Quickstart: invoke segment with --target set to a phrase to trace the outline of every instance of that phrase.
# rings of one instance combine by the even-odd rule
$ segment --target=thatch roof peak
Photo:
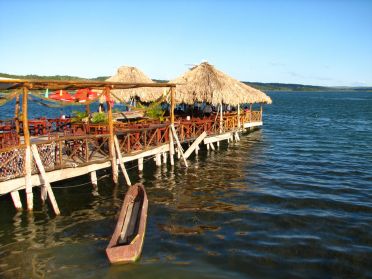
[[[153,101],[157,99],[162,95],[163,90],[162,88],[144,87],[142,88],[138,88],[118,90],[112,90],[113,93],[121,99],[127,102],[133,97],[139,97],[141,101],[145,102],[149,102]],[[107,81],[116,82],[141,83],[154,83],[154,81],[144,74],[142,71],[135,67],[131,66],[122,66],[118,68],[116,75],[113,76],[107,79]]]
[[[222,103],[233,105],[237,105],[241,103],[271,103],[271,99],[266,94],[243,83],[231,77],[215,68],[215,67],[207,62],[202,62],[202,63],[192,68],[182,76],[170,82],[177,83],[176,96],[176,101],[179,103],[185,103],[192,104],[195,102],[201,102],[205,101],[215,105]]]

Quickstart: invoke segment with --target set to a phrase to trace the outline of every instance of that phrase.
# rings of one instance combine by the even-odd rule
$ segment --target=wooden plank
[[[18,210],[22,210],[22,205],[19,194],[19,191],[14,191],[10,193],[14,204],[16,209]]]
[[[206,137],[204,140],[204,144],[213,143],[215,142],[229,139],[231,137],[231,133],[229,132],[227,133],[226,133],[218,135]]]
[[[38,168],[43,181],[43,184],[46,189],[51,203],[54,211],[56,215],[60,215],[60,212],[53,192],[50,184],[46,175],[45,170],[38,152],[37,147],[34,143],[31,147],[31,150],[37,166]]]
[[[244,123],[243,126],[245,128],[255,127],[262,126],[263,124],[263,122],[251,122],[247,123]]]
[[[198,146],[204,139],[207,135],[208,134],[204,131],[192,144],[186,151],[184,154],[184,156],[186,159],[191,155],[194,150],[197,150],[195,149],[199,147]]]
[[[131,186],[131,182],[129,178],[128,174],[125,168],[122,156],[120,150],[120,146],[116,134],[114,137],[114,144],[116,149],[117,157],[118,155],[119,164],[124,175],[126,182],[128,186]],[[116,166],[118,165],[114,163]]]
[[[188,165],[185,157],[184,156],[183,150],[180,142],[178,138],[177,134],[173,125],[173,124],[170,125],[174,138],[176,139],[177,147],[178,145],[178,150],[180,153],[184,161],[186,167],[188,167]]]

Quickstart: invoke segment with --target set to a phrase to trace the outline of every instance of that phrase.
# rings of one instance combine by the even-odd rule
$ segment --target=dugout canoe
[[[112,264],[127,263],[133,262],[137,260],[141,254],[144,238],[146,228],[148,205],[147,195],[143,184],[138,183],[130,187],[125,196],[124,200],[117,223],[117,224],[111,239],[106,249],[106,253],[109,260]]]

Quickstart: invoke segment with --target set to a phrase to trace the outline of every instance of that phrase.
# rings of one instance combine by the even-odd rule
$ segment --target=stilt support
[[[93,172],[90,172],[91,181],[93,189],[92,194],[95,196],[99,195],[98,194],[98,182],[97,178],[96,171],[91,171]]]
[[[165,152],[163,152],[162,156],[163,154],[163,164],[167,164],[167,153]]]
[[[178,138],[177,134],[173,125],[173,124],[170,125],[173,135],[174,139],[175,138],[179,152],[184,161],[186,167],[188,167],[188,165],[185,157],[183,151],[182,147]]]
[[[155,156],[156,166],[161,166],[161,153],[157,153]]]
[[[115,147],[119,162],[121,169],[125,178],[126,182],[128,186],[131,186],[131,182],[129,178],[128,174],[124,165],[122,155],[121,155],[119,143],[116,134],[114,137],[114,143]]]
[[[11,191],[11,195],[15,208],[18,210],[22,210],[22,204],[20,199],[19,192],[17,191],[13,191],[12,193]]]
[[[191,155],[193,151],[197,149],[199,144],[202,142],[207,135],[208,134],[204,131],[193,143],[187,150],[184,154],[184,156],[186,159]]]
[[[31,144],[31,150],[37,166],[38,168],[42,179],[43,185],[42,187],[45,187],[54,211],[56,215],[59,215],[60,213],[55,197],[50,184],[48,180],[46,175],[45,170],[38,152],[37,147],[34,143],[32,146]]]
[[[138,169],[139,171],[143,171],[143,158],[144,157],[138,159]]]
[[[169,149],[170,163],[173,167],[174,163],[174,156],[175,152],[174,147],[174,142],[172,132],[170,128],[169,129]]]

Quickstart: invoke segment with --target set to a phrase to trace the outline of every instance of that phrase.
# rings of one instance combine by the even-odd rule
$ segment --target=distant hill
[[[275,83],[270,83],[252,82],[242,81],[246,84],[260,90],[265,91],[336,91],[372,91],[372,87],[331,87],[317,86],[297,84]],[[3,73],[0,73],[0,77],[6,78],[25,79],[50,80],[74,80],[78,81],[80,80],[103,81],[110,77],[108,76],[101,76],[94,78],[90,78],[90,79],[73,76],[63,75],[45,76],[33,75],[35,74],[27,75],[15,75]],[[154,79],[155,82],[164,83],[169,82],[166,80],[162,80]]]

